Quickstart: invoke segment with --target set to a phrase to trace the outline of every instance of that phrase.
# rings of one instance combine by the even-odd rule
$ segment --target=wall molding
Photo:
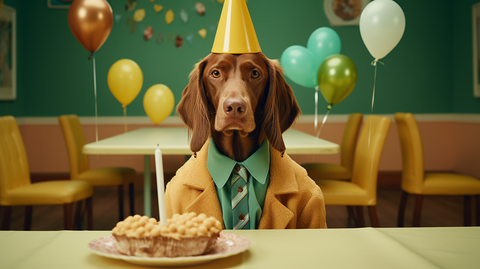
[[[151,120],[146,116],[129,117],[125,118],[120,116],[118,117],[96,117],[79,117],[81,124],[92,124],[113,125],[124,124],[125,120],[128,125],[147,125],[152,124]],[[463,122],[480,123],[480,114],[415,114],[417,121],[422,122]],[[16,119],[19,125],[58,125],[58,117],[18,117]],[[160,126],[165,125],[184,125],[179,116],[169,116],[166,120],[159,124]],[[348,114],[340,114],[336,115],[329,115],[327,122],[346,122],[348,119]],[[313,122],[315,117],[314,115],[301,115],[296,122],[301,123],[306,123]],[[394,120],[393,114],[377,114],[383,116],[387,116]],[[322,122],[324,114],[318,116],[318,123]]]
[[[473,122],[480,123],[480,114],[414,114],[417,121],[422,122]],[[349,114],[341,114],[339,115],[329,115],[327,122],[347,122]],[[313,122],[315,117],[314,115],[301,115],[297,122],[304,123]],[[386,116],[394,120],[394,114],[374,114],[381,116]],[[318,122],[320,123],[323,119],[323,114],[318,116]],[[365,117],[370,114],[364,114]]]
[[[126,120],[127,125],[136,125],[134,124],[142,125],[149,124],[153,125],[152,121],[146,116],[130,116],[125,119],[122,115],[117,117],[97,117],[97,119],[94,117],[79,117],[80,122],[83,124],[96,124],[96,123],[104,125],[115,125],[124,124]],[[20,117],[16,118],[19,125],[58,125],[58,117]],[[170,116],[158,125],[179,124],[183,124],[179,116]]]

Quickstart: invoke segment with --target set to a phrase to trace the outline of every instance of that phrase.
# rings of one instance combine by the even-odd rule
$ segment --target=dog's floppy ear
[[[209,137],[210,125],[210,119],[208,109],[208,103],[202,77],[207,61],[208,55],[205,59],[195,65],[195,67],[190,74],[189,84],[185,88],[182,94],[182,97],[177,107],[177,112],[183,121],[192,131],[192,138],[190,144],[190,149],[195,153],[199,151]]]
[[[276,60],[271,60],[262,54],[267,65],[269,76],[269,81],[267,85],[267,95],[265,107],[263,125],[267,139],[272,147],[283,153],[286,148],[281,134],[288,129],[292,125],[296,118],[301,112],[300,108],[292,90],[283,77],[283,71],[278,61]]]

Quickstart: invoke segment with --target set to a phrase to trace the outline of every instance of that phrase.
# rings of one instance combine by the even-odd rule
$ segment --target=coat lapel
[[[287,207],[282,202],[282,196],[298,192],[298,187],[295,180],[287,180],[290,179],[294,179],[295,175],[291,166],[290,157],[285,153],[283,158],[279,152],[270,146],[271,161],[270,168],[270,181],[266,196],[261,220],[259,225],[259,229],[284,229],[288,227],[288,225],[295,216],[295,214]]]
[[[217,194],[214,182],[209,172],[206,164],[208,153],[208,146],[209,142],[207,142],[197,154],[196,159],[192,159],[191,161],[197,162],[192,168],[190,172],[184,181],[184,185],[189,188],[195,189],[201,192],[187,207],[187,211],[190,212],[204,213],[208,216],[212,216],[219,220],[223,220],[220,204],[218,200]]]

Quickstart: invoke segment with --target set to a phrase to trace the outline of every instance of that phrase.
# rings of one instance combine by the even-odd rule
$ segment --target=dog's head
[[[177,111],[184,122],[193,132],[190,147],[193,152],[199,151],[208,138],[211,132],[220,132],[228,136],[237,131],[240,136],[248,136],[254,134],[259,138],[258,144],[265,136],[271,145],[280,152],[284,152],[285,148],[282,133],[290,127],[296,118],[300,111],[292,90],[282,76],[283,72],[281,67],[277,61],[268,59],[263,53],[247,54],[218,54],[212,53],[196,65],[190,76],[189,83],[183,92],[181,100],[177,107]]]

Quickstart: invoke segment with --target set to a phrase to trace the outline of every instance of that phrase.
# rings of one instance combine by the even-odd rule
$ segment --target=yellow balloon
[[[132,102],[136,97],[140,91],[142,87],[143,83],[143,74],[140,68],[137,63],[129,59],[121,59],[116,62],[110,67],[107,78],[108,85],[112,93],[115,97],[122,105],[124,107]]]
[[[172,113],[174,106],[175,101],[174,96],[172,92],[166,85],[160,84],[155,84],[149,88],[146,92],[144,96],[143,103],[144,109],[149,118],[156,124],[160,123],[168,117]]]

